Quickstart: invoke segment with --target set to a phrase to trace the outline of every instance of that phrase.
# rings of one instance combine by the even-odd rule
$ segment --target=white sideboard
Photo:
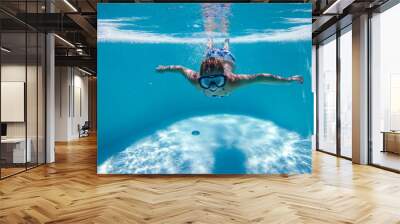
[[[4,139],[1,139],[1,144],[8,145],[13,147],[13,156],[12,154],[13,159],[13,163],[20,163],[31,162],[32,155],[31,150],[32,146],[32,142],[30,138],[27,139],[27,150],[25,150],[25,138],[8,138]]]

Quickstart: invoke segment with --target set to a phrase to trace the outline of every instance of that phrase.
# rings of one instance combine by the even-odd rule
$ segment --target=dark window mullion
[[[368,106],[367,117],[368,121],[367,128],[368,135],[367,139],[368,143],[367,147],[368,149],[368,164],[373,164],[373,157],[372,126],[372,79],[372,72],[371,74],[372,68],[371,60],[372,52],[372,35],[371,31],[372,23],[371,24],[372,17],[372,13],[370,10],[368,13],[368,21],[367,40],[368,47],[367,58],[367,64],[368,68],[367,73],[367,86],[368,84],[367,97]]]
[[[39,68],[39,34],[40,33],[36,32],[36,76],[36,166],[40,165],[39,164]],[[36,13],[39,13],[39,1],[37,0],[36,3]]]
[[[341,109],[340,105],[341,101],[341,91],[340,86],[341,82],[341,78],[340,49],[340,40],[341,32],[338,26],[336,34],[336,152],[337,156],[341,157]]]
[[[317,43],[315,52],[316,60],[315,58],[316,65],[315,70],[316,68],[316,81],[316,95],[315,93],[316,99],[316,120],[315,118],[316,126],[316,148],[318,151],[319,147],[319,43],[318,45]]]
[[[2,54],[0,51],[0,124],[2,124],[1,119],[1,109],[2,111],[1,104],[1,85],[2,75],[1,71],[2,63]],[[2,179],[2,175],[1,170],[2,172],[2,162],[1,155],[2,149],[1,145],[3,144],[0,144],[0,179]],[[2,31],[1,27],[2,29],[2,24],[0,21],[0,48],[2,45],[2,34],[1,29]]]
[[[27,123],[28,125],[27,118],[27,84],[28,78],[27,80],[28,66],[28,27],[26,23],[25,24],[25,85],[24,92],[25,90],[24,97],[25,95],[24,106],[24,110],[25,130],[25,170],[27,170],[27,158],[28,160],[27,149],[28,145],[27,138]],[[27,0],[25,2],[25,21],[27,21]]]

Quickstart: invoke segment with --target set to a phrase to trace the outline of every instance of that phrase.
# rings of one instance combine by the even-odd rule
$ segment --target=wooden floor
[[[26,170],[24,166],[24,168],[3,168],[5,167],[1,168],[1,173],[2,177],[1,175],[2,179],[4,177],[10,176],[17,173],[22,172]]]
[[[161,176],[154,177],[144,176],[96,176],[96,143],[94,137],[79,141],[57,145],[57,163],[37,168],[0,181],[0,223],[139,223],[211,223],[215,224],[230,223],[394,223],[400,223],[400,175],[372,167],[353,165],[348,161],[321,153],[314,153],[314,171],[312,175],[282,176],[191,176],[187,177]]]
[[[373,159],[374,164],[375,164],[390,168],[397,170],[400,170],[400,155],[398,154],[393,153],[389,152],[382,152],[379,150],[374,150]]]

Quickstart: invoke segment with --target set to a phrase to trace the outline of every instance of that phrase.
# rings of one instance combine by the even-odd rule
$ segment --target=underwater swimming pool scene
[[[98,4],[98,174],[291,174],[310,173],[312,169],[311,148],[311,137],[313,133],[313,96],[311,86],[311,4],[198,3],[182,4],[167,3],[161,4]]]

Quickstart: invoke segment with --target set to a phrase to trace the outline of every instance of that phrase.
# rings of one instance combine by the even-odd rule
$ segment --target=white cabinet
[[[9,146],[7,147],[12,147],[12,158],[13,158],[12,162],[15,163],[20,163],[31,162],[32,158],[31,147],[32,149],[32,143],[31,139],[27,138],[27,148],[25,151],[25,139],[23,138],[6,138],[8,139],[3,139],[1,140],[1,144],[6,144]]]

